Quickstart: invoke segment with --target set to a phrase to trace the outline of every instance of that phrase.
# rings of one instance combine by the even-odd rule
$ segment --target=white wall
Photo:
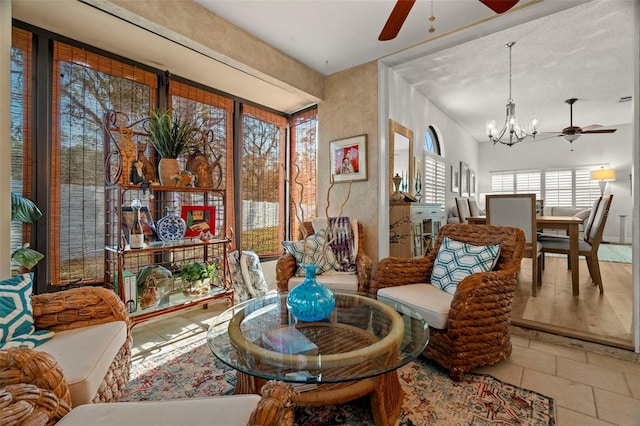
[[[450,179],[450,166],[459,167],[460,161],[466,162],[472,170],[478,170],[478,143],[450,117],[437,108],[428,98],[409,85],[407,81],[396,73],[391,70],[389,82],[389,118],[414,131],[414,155],[421,157],[423,149],[424,137],[429,126],[433,126],[440,137],[443,150],[443,156],[446,164],[447,178],[446,207],[455,205],[455,197],[459,195],[451,192]]]
[[[605,228],[603,241],[618,242],[620,234],[620,214],[627,214],[625,242],[631,242],[631,215],[633,203],[630,178],[632,162],[633,129],[631,125],[614,126],[618,129],[615,133],[598,135],[583,135],[573,143],[573,153],[569,143],[563,138],[554,138],[538,141],[527,141],[510,147],[499,144],[495,145],[485,142],[480,143],[478,164],[480,165],[478,176],[480,193],[489,192],[490,187],[489,172],[528,169],[548,169],[590,165],[607,164],[616,170],[616,181],[608,183],[607,191],[615,195]]]

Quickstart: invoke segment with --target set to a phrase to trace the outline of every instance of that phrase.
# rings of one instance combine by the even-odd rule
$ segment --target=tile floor
[[[514,349],[510,359],[495,366],[483,368],[477,371],[489,374],[503,381],[524,387],[555,398],[557,426],[581,425],[586,426],[607,425],[640,426],[640,357],[636,353],[564,338],[514,328],[512,339]],[[197,308],[137,325],[133,330],[133,363],[141,363],[149,356],[172,349],[194,339],[203,339],[212,318],[227,306],[223,302],[212,305],[207,309]]]

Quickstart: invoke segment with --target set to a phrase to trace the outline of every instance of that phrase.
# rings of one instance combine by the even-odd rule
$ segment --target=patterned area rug
[[[445,370],[425,359],[420,358],[399,370],[400,381],[406,394],[398,426],[453,425],[555,425],[554,399],[532,391],[504,383],[490,376],[477,374],[467,374],[461,382],[452,381]],[[204,341],[187,345],[177,350],[150,358],[132,368],[132,378],[124,392],[123,401],[172,399],[232,394],[235,383],[235,371],[224,365],[213,356]],[[358,425],[374,425],[366,398],[338,406],[296,408],[296,424],[301,426]]]

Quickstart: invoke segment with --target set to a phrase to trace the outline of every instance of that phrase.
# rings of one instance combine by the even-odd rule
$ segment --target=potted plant
[[[200,128],[195,118],[191,118],[179,115],[173,111],[163,110],[153,110],[149,118],[148,127],[150,140],[161,159],[158,166],[158,172],[161,185],[168,186],[172,182],[171,177],[179,174],[179,165],[177,159],[189,149],[195,142],[201,134]]]
[[[12,221],[17,220],[23,223],[33,223],[42,217],[42,213],[33,201],[16,193],[12,192],[12,213],[11,217]],[[45,257],[43,254],[35,250],[31,249],[29,243],[25,243],[12,252],[11,258],[25,269],[30,270],[41,260]]]
[[[217,277],[217,264],[213,263],[211,264],[203,262],[192,261],[183,265],[179,275],[183,283],[183,294],[191,296],[197,296],[209,290],[211,285]]]

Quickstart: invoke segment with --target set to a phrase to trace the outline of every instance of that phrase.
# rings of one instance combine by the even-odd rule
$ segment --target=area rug
[[[406,394],[401,414],[396,426],[450,425],[555,425],[554,399],[541,394],[502,382],[488,375],[466,374],[461,382],[452,381],[445,370],[425,359],[420,358],[399,369],[400,382]],[[150,357],[132,367],[131,381],[127,385],[121,400],[128,401],[172,399],[225,395],[231,394],[235,384],[235,371],[219,361],[212,355],[205,341],[190,344],[170,352]],[[360,399],[350,403],[336,406],[296,408],[296,425],[302,426],[361,425],[374,425],[367,399]]]

